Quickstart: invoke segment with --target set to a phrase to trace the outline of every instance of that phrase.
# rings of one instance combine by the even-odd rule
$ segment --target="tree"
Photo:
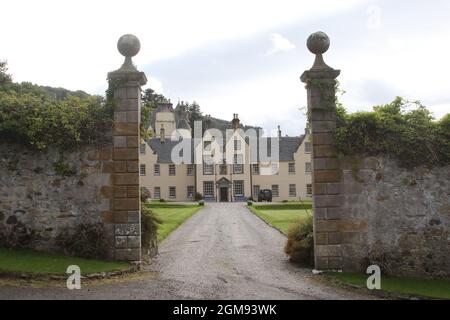
[[[189,114],[190,118],[190,124],[191,128],[194,128],[194,122],[197,121],[201,121],[203,120],[203,116],[200,107],[197,102],[194,101],[192,104],[189,104],[188,109]]]
[[[448,133],[450,130],[448,116],[439,121],[434,120],[431,113],[418,101],[410,101],[397,97],[393,102],[383,105],[375,106],[372,112],[359,112],[347,114],[344,109],[338,111],[339,123],[336,131],[335,142],[338,151],[345,155],[367,155],[371,156],[386,155],[397,159],[400,165],[407,168],[413,168],[423,165],[431,167],[435,165],[448,165],[450,160],[450,137]]]
[[[11,76],[7,74],[7,67],[6,62],[0,62],[0,135],[2,142],[10,142],[22,144],[38,150],[44,150],[51,146],[57,147],[61,151],[74,149],[83,144],[89,144],[104,138],[107,131],[111,128],[113,120],[113,110],[103,97],[89,95],[80,91],[75,92],[60,88],[54,88],[39,86],[28,82],[16,83],[12,82]]]
[[[168,102],[168,100],[165,96],[161,94],[157,94],[153,89],[149,88],[144,90],[142,94],[141,121],[141,128],[140,126],[141,135],[144,139],[149,138],[149,134],[147,130],[151,123],[151,116],[152,112],[156,109],[158,102]]]
[[[152,105],[155,109],[158,102],[167,102],[168,100],[165,96],[161,94],[157,94],[153,89],[149,88],[145,90],[144,90],[142,94],[142,100],[143,104],[150,105]]]
[[[4,61],[0,61],[0,86],[4,85],[4,84],[12,82],[12,78],[10,74],[7,73],[8,69],[7,65],[7,61],[6,60]]]

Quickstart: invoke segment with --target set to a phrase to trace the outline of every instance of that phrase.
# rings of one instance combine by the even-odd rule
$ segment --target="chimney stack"
[[[165,130],[163,126],[163,124],[161,125],[160,134],[160,142],[163,143],[165,142]]]
[[[237,131],[240,127],[240,121],[238,117],[238,114],[233,114],[232,126],[233,130]]]
[[[282,136],[281,128],[279,124],[278,126],[278,138],[280,139]]]

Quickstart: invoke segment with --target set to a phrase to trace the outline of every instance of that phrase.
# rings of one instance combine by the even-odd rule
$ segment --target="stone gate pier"
[[[144,72],[139,72],[133,64],[131,58],[140,51],[140,42],[135,36],[127,34],[120,38],[117,46],[120,53],[125,56],[125,60],[121,68],[108,74],[108,79],[113,90],[116,103],[114,112],[112,188],[111,196],[112,200],[112,220],[114,224],[114,260],[141,261],[141,223],[140,200],[139,167],[140,123],[141,86],[146,84],[147,80]]]
[[[309,120],[311,128],[313,152],[312,157],[313,175],[312,173],[313,193],[314,228],[315,256],[315,268],[319,270],[341,269],[342,265],[340,221],[341,217],[340,208],[342,200],[340,193],[341,172],[333,144],[333,136],[336,125],[336,110],[335,93],[336,79],[341,72],[330,67],[325,63],[322,55],[328,50],[330,43],[328,36],[322,32],[318,32],[309,37],[307,43],[308,49],[316,56],[314,64],[310,70],[304,72],[301,78],[302,82],[306,83]]]

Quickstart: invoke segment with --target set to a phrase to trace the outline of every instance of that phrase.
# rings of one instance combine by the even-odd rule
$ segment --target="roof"
[[[154,112],[156,113],[161,112],[174,112],[173,107],[171,103],[158,103],[156,108]]]
[[[164,139],[164,142],[162,143],[160,138],[152,138],[147,141],[150,147],[157,156],[158,157],[157,162],[158,163],[173,163],[171,159],[171,156],[173,148],[180,142],[178,141],[173,141],[170,139]],[[195,162],[194,161],[194,154],[193,141],[195,140],[191,140],[191,163]]]
[[[191,128],[189,122],[188,123],[187,119],[180,119],[177,124],[177,129],[184,129],[191,130]]]
[[[302,143],[305,137],[305,135],[303,135],[299,137],[281,137],[279,143],[280,153],[279,157],[279,161],[293,161],[294,159],[294,154]]]
[[[157,163],[172,163],[171,156],[172,150],[180,141],[173,141],[170,139],[164,139],[164,142],[162,144],[161,139],[157,138],[152,138],[147,141],[150,147],[158,157]],[[280,152],[279,157],[279,161],[294,161],[294,154],[302,143],[306,135],[303,135],[299,137],[281,137],[279,141],[279,146]],[[190,138],[191,144],[191,163],[195,162],[194,161],[194,140]],[[258,154],[259,152],[259,142],[258,144]],[[259,159],[259,153],[258,155],[258,161]]]

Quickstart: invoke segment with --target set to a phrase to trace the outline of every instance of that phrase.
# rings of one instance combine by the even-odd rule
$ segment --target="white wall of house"
[[[306,172],[307,163],[311,163],[311,154],[306,152],[305,151],[305,143],[309,142],[309,138],[307,136],[294,154],[293,161],[279,161],[278,173],[274,175],[252,174],[252,183],[255,188],[260,190],[267,189],[272,190],[273,196],[273,201],[282,201],[286,200],[290,201],[295,200],[303,200],[311,198],[307,193],[307,185],[311,183],[311,172]],[[289,171],[290,164],[295,169],[294,173]],[[253,197],[256,202],[258,196],[254,194],[255,190],[253,190]],[[260,164],[260,171],[262,172],[263,165]],[[276,189],[278,189],[278,195],[275,193]],[[267,164],[269,170],[271,165]]]
[[[192,176],[187,174],[188,165],[184,164],[180,165],[174,165],[175,169],[175,175],[169,175],[170,163],[157,163],[157,155],[153,153],[153,151],[148,144],[145,143],[145,153],[140,153],[140,166],[145,165],[145,174],[141,171],[140,182],[142,187],[146,187],[150,191],[152,199],[161,199],[175,201],[182,201],[193,200],[188,197],[188,187],[194,188],[194,194],[195,192],[195,165],[193,168]],[[171,188],[175,188],[175,197],[169,193]],[[159,167],[159,175],[155,174],[155,165]],[[156,188],[159,188],[160,192],[159,198],[155,192]]]
[[[141,175],[141,186],[148,188],[151,194],[152,199],[158,198],[175,201],[188,201],[193,199],[188,197],[188,186],[190,191],[198,192],[205,196],[204,181],[212,182],[212,196],[207,199],[215,202],[221,200],[221,190],[217,188],[216,182],[225,177],[231,184],[228,190],[228,201],[240,201],[252,197],[257,201],[257,195],[252,193],[257,189],[267,189],[274,190],[273,201],[309,199],[307,186],[311,184],[310,160],[312,155],[304,148],[310,137],[306,137],[293,156],[294,161],[283,161],[279,163],[278,174],[270,175],[254,174],[251,165],[247,163],[243,165],[243,173],[236,174],[233,169],[233,164],[224,164],[222,170],[220,164],[214,164],[212,174],[205,174],[202,164],[191,166],[192,175],[188,175],[188,164],[175,165],[175,175],[169,175],[170,163],[158,163],[157,155],[152,150],[149,145],[145,143],[145,153],[141,153],[140,164],[145,166],[145,171]],[[243,196],[235,197],[235,181],[243,181]],[[246,160],[250,159],[248,145],[244,142],[242,145]],[[159,166],[159,175],[155,175],[155,165]],[[175,197],[169,192],[175,188]],[[159,197],[155,192],[157,187],[160,191]],[[290,172],[290,166],[295,168],[295,172]],[[278,186],[278,196],[275,192],[276,186]],[[259,172],[263,171],[261,163]]]

